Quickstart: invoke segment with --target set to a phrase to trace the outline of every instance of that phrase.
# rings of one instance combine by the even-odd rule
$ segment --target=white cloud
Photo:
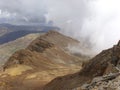
[[[66,34],[74,37],[81,41],[81,38],[83,38],[86,43],[86,40],[91,42],[92,45],[94,50],[98,52],[104,49],[111,47],[115,44],[117,43],[117,42],[120,38],[120,0],[51,0],[49,1],[47,0],[49,14],[50,16],[48,17],[55,21],[57,23],[55,24],[63,28],[63,33],[67,33]],[[70,20],[70,24],[69,22]]]

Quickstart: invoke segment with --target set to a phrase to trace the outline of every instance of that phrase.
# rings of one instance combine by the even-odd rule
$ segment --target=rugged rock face
[[[28,47],[29,50],[32,51],[40,52],[41,53],[47,49],[51,48],[52,46],[53,48],[53,44],[46,41],[40,38],[35,41],[29,46]]]
[[[73,90],[78,88],[76,87],[80,87],[86,83],[90,83],[95,77],[98,77],[106,75],[106,74],[115,73],[119,72],[120,64],[120,40],[119,43],[117,45],[113,46],[113,48],[106,50],[103,51],[92,59],[90,61],[80,72],[74,74],[61,77],[57,78],[53,80],[48,84],[46,86],[44,89],[47,90]],[[91,89],[86,89],[89,90]],[[79,88],[78,90],[80,90]]]
[[[65,36],[55,31],[51,31],[39,37],[35,40],[25,49],[15,52],[9,59],[1,69],[3,69],[4,70],[0,72],[0,83],[2,83],[2,86],[0,86],[0,89],[3,88],[2,90],[4,90],[6,87],[10,89],[6,89],[9,90],[42,90],[42,87],[47,83],[53,79],[59,76],[63,76],[65,75],[74,73],[81,69],[82,65],[82,60],[87,59],[86,57],[81,57],[76,56],[73,54],[66,48],[68,44],[72,45],[76,45],[80,43],[79,42],[71,38]]]

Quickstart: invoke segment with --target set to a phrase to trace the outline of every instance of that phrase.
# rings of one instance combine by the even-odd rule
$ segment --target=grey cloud
[[[45,19],[44,14],[47,13],[43,0],[0,0],[0,7],[2,15],[1,17],[2,19],[4,18],[5,21],[14,23],[18,23],[20,22],[25,23],[29,22],[27,23],[44,23],[45,21]],[[9,16],[5,15],[8,14],[9,14]],[[2,17],[2,16],[6,16],[6,17]]]

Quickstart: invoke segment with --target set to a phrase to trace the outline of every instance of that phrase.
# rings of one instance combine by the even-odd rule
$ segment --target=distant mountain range
[[[39,25],[41,26],[37,25],[13,25],[5,23],[1,24],[0,25],[0,44],[3,44],[17,39],[18,38],[22,37],[29,34],[36,33],[44,33],[49,31],[50,30],[59,30],[60,28],[53,26],[41,25],[43,26]]]

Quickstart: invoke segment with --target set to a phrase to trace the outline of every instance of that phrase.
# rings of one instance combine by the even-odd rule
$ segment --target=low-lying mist
[[[11,0],[13,1],[7,0],[1,0],[0,3],[0,22],[6,21],[8,23],[34,23],[45,23],[51,21],[53,21],[55,26],[57,26],[61,28],[61,31],[62,33],[75,38],[85,44],[82,44],[88,47],[91,47],[93,51],[97,53],[104,49],[106,49],[113,46],[113,45],[117,43],[120,38],[120,12],[120,1],[118,0]]]
[[[104,49],[110,48],[111,47],[115,44],[117,43],[120,38],[120,16],[120,1],[118,0],[70,0],[72,1],[66,0],[52,0],[48,2],[47,1],[48,10],[48,14],[49,18],[55,22],[55,24],[61,27],[63,33],[73,37],[81,41],[88,45],[87,46],[91,47],[93,51],[97,53]]]

